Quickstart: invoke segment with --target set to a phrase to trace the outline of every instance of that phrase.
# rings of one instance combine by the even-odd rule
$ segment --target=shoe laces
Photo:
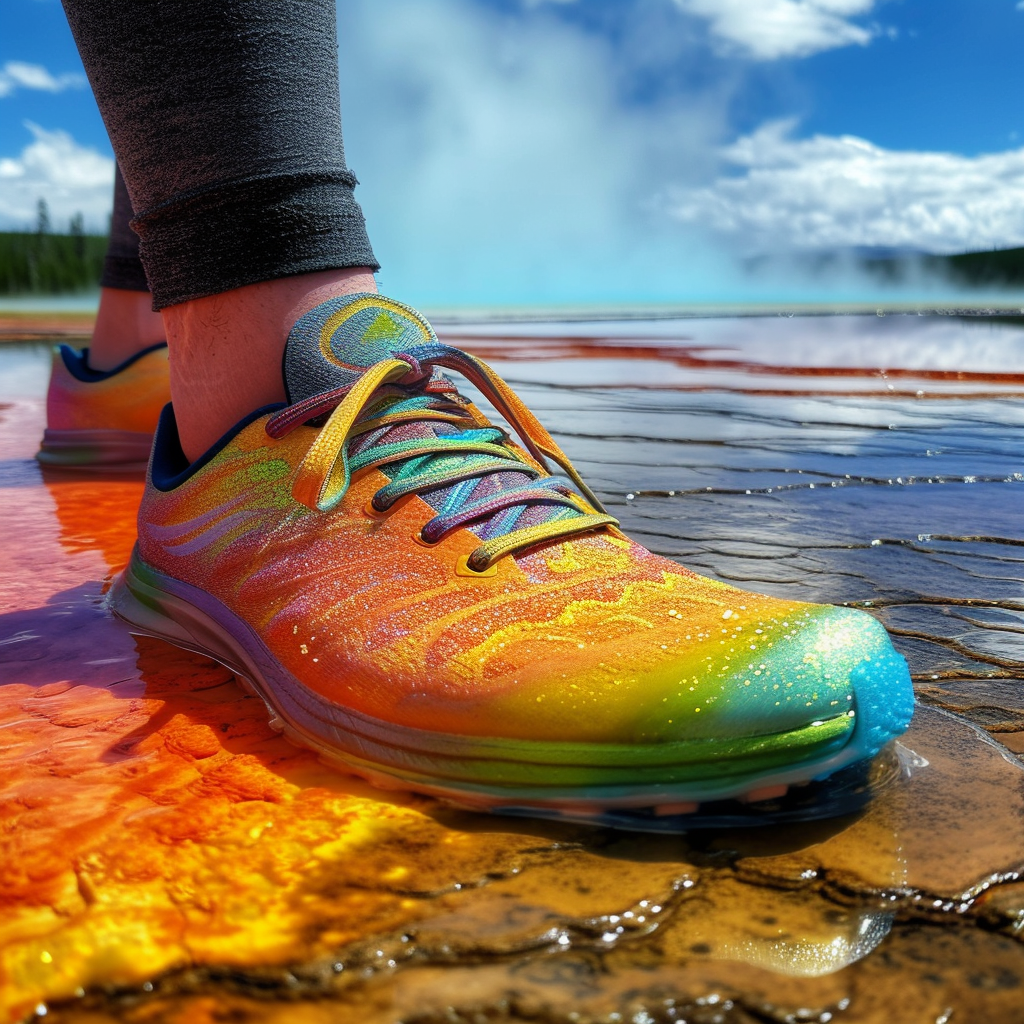
[[[465,559],[468,570],[482,574],[502,557],[585,532],[618,525],[583,480],[554,440],[504,380],[482,360],[454,347],[437,343],[397,353],[372,365],[350,384],[294,403],[269,419],[265,432],[277,440],[302,424],[324,424],[296,471],[292,488],[292,497],[312,510],[331,511],[346,496],[354,471],[386,467],[390,482],[375,493],[371,503],[374,513],[385,514],[403,497],[448,489],[437,514],[423,525],[416,539],[431,546],[456,529],[486,522],[489,536]],[[517,433],[525,448],[517,446],[505,430],[490,423],[440,371],[441,367],[459,372],[473,383]],[[501,488],[477,498],[481,481],[492,474],[505,474]],[[395,440],[397,424],[427,424],[431,429]],[[543,505],[543,521],[517,526],[525,509]],[[553,474],[548,459],[557,464],[563,474]],[[509,471],[517,475],[509,485]]]

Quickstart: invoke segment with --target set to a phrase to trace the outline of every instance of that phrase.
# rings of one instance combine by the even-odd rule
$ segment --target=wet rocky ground
[[[567,323],[446,324],[439,333],[489,359],[534,408],[629,531],[653,549],[710,575],[765,593],[864,606],[883,621],[910,662],[920,703],[910,733],[863,772],[799,797],[803,804],[721,808],[742,827],[723,828],[707,813],[697,829],[656,834],[472,815],[420,798],[380,793],[321,764],[270,730],[263,707],[214,662],[129,635],[105,612],[103,591],[130,551],[140,480],[44,475],[31,458],[43,426],[47,347],[9,342],[0,355],[0,1020],[151,1024],[233,1022],[465,1024],[529,1021],[581,1024],[1024,1021],[1024,584],[1024,459],[1024,331],[1015,321],[945,316],[853,316]],[[835,790],[864,797],[826,820],[779,821],[834,807]]]

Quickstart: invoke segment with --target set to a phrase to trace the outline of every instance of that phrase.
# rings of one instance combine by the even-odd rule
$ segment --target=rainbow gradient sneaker
[[[54,348],[47,399],[47,425],[37,459],[43,465],[68,469],[139,471],[146,469],[153,436],[161,410],[170,399],[167,345],[162,342],[145,349],[111,371],[95,371],[88,366],[88,349],[77,352],[65,344]]]
[[[181,452],[171,406],[161,416],[140,516],[138,545],[109,601],[132,629],[214,657],[249,682],[285,734],[377,784],[432,794],[472,808],[579,818],[624,809],[656,816],[686,813],[705,800],[773,797],[793,783],[821,778],[873,755],[909,725],[913,701],[908,670],[878,622],[864,612],[766,598],[701,577],[625,538],[546,431],[496,373],[475,357],[442,344],[417,311],[379,295],[363,294],[325,301],[295,323],[283,362],[290,405],[256,410],[191,466]],[[476,385],[518,434],[521,447],[456,390],[445,371],[456,370]]]

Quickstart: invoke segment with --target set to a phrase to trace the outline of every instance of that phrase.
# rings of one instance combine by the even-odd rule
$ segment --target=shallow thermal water
[[[541,1022],[1024,1021],[1024,693],[1024,525],[1019,510],[1024,491],[1024,330],[1012,321],[897,316],[638,321],[624,323],[450,325],[439,333],[491,360],[545,422],[627,529],[653,549],[727,581],[784,596],[861,605],[881,618],[910,662],[921,702],[910,733],[870,769],[870,800],[860,812],[824,821],[656,835],[457,813],[425,799],[382,794],[325,767],[269,730],[263,707],[216,664],[152,641],[133,640],[103,609],[103,588],[129,555],[141,481],[42,475],[31,457],[41,432],[48,357],[44,346],[0,345],[0,921],[0,1021],[126,1022]]]

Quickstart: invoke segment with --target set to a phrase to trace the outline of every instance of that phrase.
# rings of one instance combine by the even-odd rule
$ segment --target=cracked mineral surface
[[[135,640],[106,612],[103,593],[131,550],[140,479],[42,474],[32,457],[43,426],[48,355],[44,344],[0,345],[0,1022],[175,1024],[217,1022],[476,1024],[517,1020],[579,1024],[1024,1021],[1024,619],[1021,430],[1024,420],[1024,330],[1010,319],[875,316],[448,325],[441,335],[490,359],[550,428],[629,531],[653,549],[731,583],[784,596],[857,605],[879,616],[912,666],[920,704],[909,734],[843,786],[859,797],[825,820],[790,821],[829,804],[829,786],[772,805],[712,809],[692,827],[656,834],[460,813],[426,799],[379,792],[326,766],[271,731],[264,708],[215,663],[150,640]]]

